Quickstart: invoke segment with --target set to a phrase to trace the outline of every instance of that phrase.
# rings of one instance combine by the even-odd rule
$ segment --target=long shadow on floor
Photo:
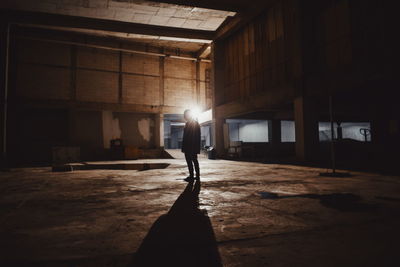
[[[318,199],[323,206],[345,212],[366,211],[377,209],[377,205],[369,204],[361,202],[362,198],[360,196],[349,193],[345,193],[319,194],[309,194],[287,195],[279,195],[275,193],[269,192],[260,192],[261,198],[266,199],[274,199],[297,198],[303,198]]]
[[[200,181],[190,182],[178,198],[167,214],[160,216],[153,225],[134,256],[131,266],[222,266],[213,229],[209,218],[206,212],[199,209],[198,198],[201,186]]]

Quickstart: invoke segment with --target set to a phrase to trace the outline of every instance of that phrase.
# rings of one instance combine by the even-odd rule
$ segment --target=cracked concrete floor
[[[164,266],[205,266],[199,259],[208,255],[207,250],[203,253],[190,254],[191,247],[198,249],[215,246],[218,254],[208,262],[208,266],[400,266],[400,261],[397,256],[400,233],[400,177],[358,172],[347,178],[327,178],[318,176],[322,169],[285,165],[267,164],[201,159],[202,179],[199,188],[197,216],[192,212],[175,212],[187,198],[181,197],[188,184],[182,180],[186,173],[186,165],[182,159],[138,161],[152,163],[161,162],[170,163],[168,168],[143,171],[125,170],[91,170],[67,172],[51,172],[50,168],[29,168],[0,173],[0,266],[127,266],[140,247],[149,248],[154,257],[163,262],[158,250],[143,244],[166,239],[160,232],[171,232],[166,246],[172,254],[174,242],[191,232],[198,234],[185,239],[178,248],[181,252],[195,258],[191,263],[164,261]],[[200,247],[196,243],[201,236],[208,236]],[[174,257],[182,257],[178,252]]]

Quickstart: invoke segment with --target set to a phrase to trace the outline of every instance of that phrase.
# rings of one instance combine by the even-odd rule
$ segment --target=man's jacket
[[[182,146],[182,152],[189,154],[198,154],[200,153],[200,149],[201,135],[200,126],[198,122],[194,120],[192,120],[185,123]]]

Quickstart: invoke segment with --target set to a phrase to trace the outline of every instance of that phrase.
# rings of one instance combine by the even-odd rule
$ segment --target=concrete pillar
[[[281,142],[281,121],[279,120],[277,120],[273,119],[275,120],[270,120],[268,123],[268,130],[269,140],[270,144],[275,146],[280,144]]]
[[[218,156],[220,157],[224,155],[225,154],[224,141],[224,119],[214,119],[212,122],[212,142],[213,140],[212,146],[215,147]]]
[[[219,116],[217,109],[218,102],[219,100],[217,96],[221,94],[218,93],[223,90],[224,65],[223,52],[223,45],[217,41],[212,44],[211,57],[213,61],[211,80],[211,84],[213,91],[213,100],[212,98],[213,106],[213,119],[212,126],[213,133],[212,135],[213,145],[216,149],[217,155],[221,157],[225,154],[224,143],[224,132],[223,127],[225,119]]]
[[[154,130],[155,132],[154,137],[155,135],[155,146],[158,148],[164,148],[164,114],[159,113],[155,115],[155,126]]]
[[[171,147],[171,121],[169,120],[165,120],[164,123],[164,142],[167,141],[167,143],[164,143],[164,147],[167,149],[170,149]]]
[[[296,143],[296,155],[299,160],[306,161],[312,161],[318,157],[319,144],[318,129],[318,122],[316,114],[312,100],[305,97],[297,97],[294,102]]]
[[[159,76],[160,74],[159,81],[159,102],[160,107],[163,107],[164,105],[164,86],[165,62],[165,58],[163,57],[159,57]]]
[[[268,121],[268,136],[271,149],[271,153],[274,155],[278,153],[280,147],[279,147],[281,143],[281,125],[280,120],[277,120],[276,119]]]
[[[7,105],[8,99],[8,80],[9,46],[9,26],[8,22],[0,20],[0,25],[0,101],[1,105],[0,118],[0,147],[1,151],[0,160],[0,168],[7,168],[7,115],[8,109]]]

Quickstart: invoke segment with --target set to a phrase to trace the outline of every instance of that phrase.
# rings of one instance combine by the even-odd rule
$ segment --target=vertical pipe
[[[123,78],[122,74],[123,70],[123,52],[121,51],[119,51],[119,68],[118,85],[118,99],[120,104],[123,103]],[[121,49],[121,45],[120,43],[120,47]]]
[[[70,45],[70,99],[73,103],[75,103],[77,94],[76,90],[77,86],[77,51],[78,47],[74,45]],[[74,105],[69,106],[68,115],[69,130],[68,135],[69,145],[73,147],[75,139],[75,134],[76,128],[75,130],[76,110],[75,105],[73,104]]]
[[[164,81],[165,77],[165,58],[161,56],[159,58],[159,99],[160,113],[156,114],[156,119],[155,123],[156,131],[156,147],[158,147],[164,149],[165,146],[164,141],[164,115],[163,111],[164,101],[164,90],[165,85]]]
[[[199,107],[200,105],[201,100],[200,97],[200,60],[197,60],[195,64],[196,64],[196,102]]]
[[[333,105],[332,96],[329,96],[329,110],[330,114],[331,132],[331,159],[332,169],[332,173],[334,173],[336,172],[335,165],[335,158],[334,141],[334,130],[333,113]]]
[[[2,126],[3,134],[1,142],[2,142],[2,156],[1,160],[3,161],[0,165],[7,167],[7,127],[8,95],[8,89],[9,57],[9,53],[10,31],[10,26],[8,22],[6,22],[4,26],[4,32],[1,33],[5,35],[4,42],[4,58],[4,62],[0,63],[4,66],[4,73],[1,75],[4,75],[4,80],[3,87],[4,85],[3,102],[3,107]]]
[[[70,50],[70,68],[71,74],[70,79],[70,96],[72,101],[75,101],[76,99],[76,91],[77,65],[77,48],[75,45],[71,45]]]

